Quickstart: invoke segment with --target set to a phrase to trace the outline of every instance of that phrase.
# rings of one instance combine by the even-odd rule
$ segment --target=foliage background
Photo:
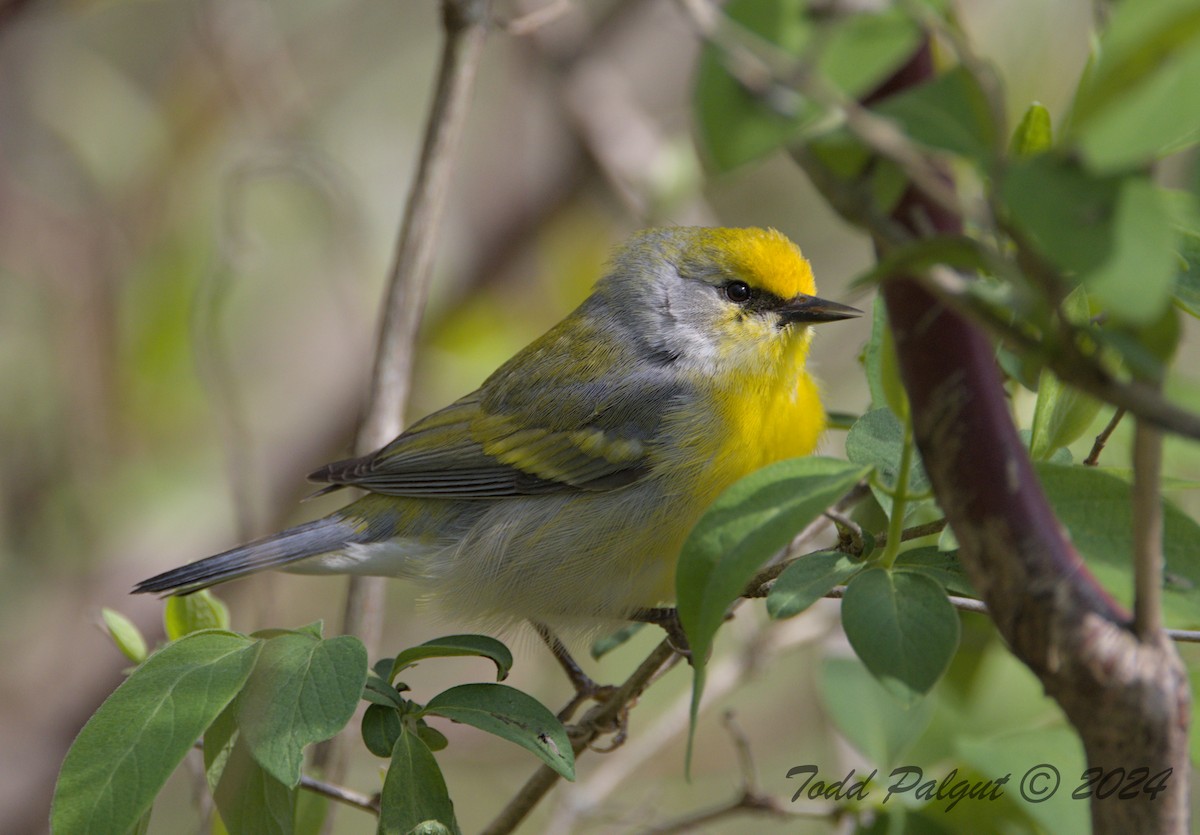
[[[0,601],[0,831],[43,830],[55,771],[77,728],[119,681],[125,662],[96,627],[100,605],[120,608],[152,634],[161,634],[159,602],[125,595],[136,579],[330,509],[338,497],[302,504],[305,472],[346,453],[366,387],[378,301],[425,114],[440,38],[436,4],[329,0],[31,2],[0,33]],[[827,297],[863,305],[847,286],[871,261],[870,245],[833,216],[789,160],[780,154],[725,176],[707,176],[692,137],[691,85],[698,41],[677,6],[668,0],[577,0],[560,18],[529,35],[496,32],[487,48],[462,161],[457,169],[417,374],[412,416],[419,416],[463,393],[586,295],[611,245],[646,223],[692,222],[776,226],[802,245]],[[847,654],[831,601],[789,626],[805,638],[781,663],[727,699],[750,742],[764,790],[790,797],[786,769],[808,761],[843,772],[864,760],[835,733],[820,694],[820,659]],[[962,15],[981,54],[997,62],[1005,80],[1011,122],[1036,98],[1060,115],[1086,58],[1092,10],[1083,0],[967,0]],[[701,731],[694,782],[682,782],[680,739],[668,743],[593,826],[599,831],[677,814],[737,793],[740,778],[731,739],[711,719]],[[464,829],[481,826],[535,767],[528,754],[456,725],[443,761]],[[344,580],[269,575],[224,589],[238,629],[339,620]],[[857,413],[868,400],[856,357],[870,324],[864,321],[822,329],[813,358],[831,409]],[[392,583],[384,646],[399,648],[464,627],[420,609],[409,587]],[[552,705],[566,698],[566,686],[542,648],[525,635],[514,635],[514,683]],[[687,676],[677,669],[634,711],[632,734],[643,733],[686,692]],[[157,807],[152,831],[173,832],[192,820],[189,778],[181,772]],[[426,665],[410,683],[429,691],[485,673],[467,661]],[[1014,671],[1010,690],[990,698],[1020,706],[1030,721],[1045,722],[1040,696]],[[1168,475],[1196,478],[1200,471],[1196,446],[1167,440]],[[618,679],[651,643],[648,634],[599,665],[601,678]],[[1200,403],[1200,376],[1185,358],[1174,395],[1194,408]],[[375,787],[374,763],[364,756],[349,778],[360,789]],[[338,831],[371,832],[371,820],[344,810]],[[573,789],[560,790],[538,817],[566,814]],[[1200,497],[1192,491],[1172,495],[1195,517]],[[989,641],[987,627],[968,618],[970,640]],[[1107,456],[1122,461],[1128,442],[1120,432]],[[507,1],[497,11],[509,20],[530,9]],[[607,761],[591,755],[580,762],[584,778]],[[834,432],[823,451],[840,456],[843,434]],[[1190,161],[1173,160],[1163,176],[1182,176]]]

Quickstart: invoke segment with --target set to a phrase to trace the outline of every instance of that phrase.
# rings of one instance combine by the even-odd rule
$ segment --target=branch
[[[579,722],[569,728],[574,752],[578,758],[600,734],[611,731],[628,705],[637,699],[656,674],[671,660],[676,653],[669,641],[663,640],[614,694],[588,711]],[[483,830],[482,835],[505,835],[512,832],[561,778],[558,772],[544,765],[539,768],[495,819]]]
[[[431,280],[433,260],[455,152],[463,131],[467,109],[483,45],[491,0],[442,0],[443,22],[446,35],[432,106],[428,120],[418,167],[410,192],[389,277],[367,411],[355,445],[362,455],[381,447],[400,433],[410,389],[414,347]],[[352,577],[342,630],[359,636],[374,655],[382,622],[384,578]]]
[[[431,280],[434,252],[446,199],[454,155],[463,131],[467,109],[485,37],[491,0],[443,0],[442,9],[445,38],[439,71],[417,171],[409,195],[388,280],[367,410],[356,440],[356,450],[362,455],[382,446],[400,433],[409,392],[415,343]],[[386,577],[350,577],[342,624],[343,633],[359,636],[371,657],[376,655],[382,626]],[[345,771],[345,761],[337,752],[342,734],[316,748],[315,763],[326,768],[336,781]]]

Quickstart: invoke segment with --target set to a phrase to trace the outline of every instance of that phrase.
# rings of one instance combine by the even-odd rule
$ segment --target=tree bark
[[[1130,616],[1098,585],[1067,538],[1049,506],[1013,424],[991,343],[976,326],[938,301],[911,276],[889,279],[883,289],[904,384],[910,398],[915,438],[940,504],[959,542],[962,563],[1011,649],[1039,678],[1081,736],[1089,766],[1102,774],[1146,768],[1149,779],[1166,772],[1163,791],[1155,796],[1141,790],[1134,799],[1092,800],[1092,822],[1095,833],[1187,833],[1190,695],[1186,673],[1173,645],[1159,629],[1139,640]],[[960,232],[962,222],[910,188],[892,215],[912,235]],[[918,84],[933,74],[927,48],[877,92],[876,97]],[[1060,792],[1079,786],[1076,775],[1064,775]]]

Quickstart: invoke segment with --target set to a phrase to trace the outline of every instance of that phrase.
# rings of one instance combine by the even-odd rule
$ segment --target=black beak
[[[804,324],[811,324],[837,321],[862,316],[863,312],[853,307],[813,296],[799,295],[783,303],[777,310],[781,318],[781,324],[799,323]]]

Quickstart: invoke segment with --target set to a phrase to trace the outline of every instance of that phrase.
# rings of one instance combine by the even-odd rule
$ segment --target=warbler
[[[528,621],[564,625],[616,620],[673,599],[675,564],[687,533],[716,496],[738,479],[773,461],[812,453],[826,422],[817,386],[805,369],[813,325],[862,315],[857,309],[816,297],[811,267],[795,244],[771,228],[673,228],[642,231],[616,251],[606,274],[576,310],[497,369],[477,390],[424,418],[375,453],[326,465],[309,477],[332,488],[359,487],[368,493],[332,514],[145,580],[134,591],[184,594],[269,568],[294,572],[385,575],[416,581],[451,612],[475,621]]]

